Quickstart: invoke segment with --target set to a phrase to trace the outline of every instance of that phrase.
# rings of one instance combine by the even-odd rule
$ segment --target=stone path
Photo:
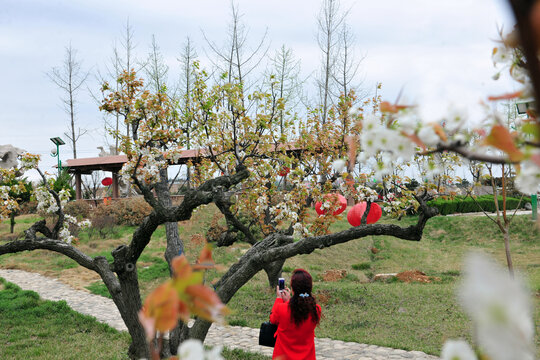
[[[16,284],[23,289],[35,291],[44,299],[56,301],[65,300],[70,307],[80,313],[93,316],[99,321],[105,323],[121,331],[127,330],[112,300],[84,291],[75,290],[59,281],[36,273],[31,273],[19,270],[8,270],[0,269],[0,276],[8,281]],[[417,351],[407,351],[371,345],[321,338],[315,338],[317,359],[322,360],[377,360],[390,359],[397,360],[414,359],[425,360],[439,358]],[[251,352],[256,352],[271,356],[273,348],[258,346],[258,335],[259,329],[235,326],[218,326],[214,324],[210,329],[205,341],[208,346],[223,345],[229,348],[239,348]]]

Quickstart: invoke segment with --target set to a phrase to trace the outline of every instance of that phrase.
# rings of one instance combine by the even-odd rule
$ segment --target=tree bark
[[[510,248],[509,239],[510,235],[509,234],[509,224],[506,224],[504,228],[503,234],[505,249],[505,253],[509,272],[511,277],[515,276],[514,275],[513,265]]]
[[[14,232],[14,228],[16,223],[15,220],[15,211],[12,211],[10,214],[10,233],[13,234]]]
[[[142,307],[139,288],[136,264],[128,261],[128,248],[122,245],[112,252],[116,269],[122,269],[116,271],[120,288],[119,300],[116,304],[127,327],[132,340],[128,352],[130,358],[135,359],[148,358],[148,351],[145,332],[138,318],[138,313]]]
[[[282,268],[285,262],[285,260],[278,260],[264,266],[264,271],[266,272],[270,288],[271,288],[275,289],[278,284],[278,280],[281,275],[282,271]]]

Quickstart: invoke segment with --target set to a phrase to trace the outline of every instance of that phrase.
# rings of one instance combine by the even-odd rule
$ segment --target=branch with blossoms
[[[390,120],[385,129],[393,130],[423,149],[421,154],[430,154],[450,151],[470,160],[475,160],[497,164],[515,164],[518,172],[516,179],[517,186],[523,193],[537,193],[540,182],[540,120],[535,111],[528,111],[528,118],[522,121],[516,129],[512,130],[502,124],[497,115],[491,116],[494,122],[488,128],[477,130],[481,137],[475,145],[479,148],[491,147],[504,152],[504,156],[491,155],[465,145],[471,137],[463,131],[464,125],[462,118],[451,115],[440,124],[415,125],[409,120],[416,115],[410,107],[382,102],[380,110],[390,118],[402,123],[396,126]],[[495,65],[503,67],[495,74],[494,79],[499,79],[502,70],[507,70],[512,79],[521,84],[521,89],[511,93],[488,97],[488,101],[493,102],[504,100],[527,100],[534,98],[537,105],[540,92],[540,63],[537,56],[540,46],[540,6],[520,0],[509,1],[516,18],[516,29],[508,34],[500,33],[499,45],[493,50],[492,58]]]
[[[38,210],[57,215],[56,223],[51,231],[47,226],[45,220],[40,220],[33,224],[29,229],[25,230],[25,239],[9,242],[0,246],[0,255],[10,253],[39,249],[44,249],[58,252],[71,258],[81,265],[92,270],[96,269],[92,259],[71,245],[74,238],[70,233],[69,228],[69,223],[84,229],[91,225],[88,220],[79,221],[71,216],[64,214],[63,207],[69,198],[69,192],[63,189],[58,193],[52,189],[52,179],[48,179],[38,167],[40,156],[27,153],[20,156],[21,167],[14,169],[2,169],[3,176],[19,176],[32,169],[36,170],[43,180],[43,184],[34,190],[34,196],[38,203]],[[45,238],[38,237],[38,233],[42,234]]]

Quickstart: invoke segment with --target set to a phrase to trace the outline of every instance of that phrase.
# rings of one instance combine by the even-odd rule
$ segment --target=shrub
[[[86,201],[82,200],[77,200],[75,201],[71,201],[67,203],[64,207],[64,213],[72,216],[80,220],[82,219],[89,218],[91,210],[91,206]]]
[[[119,224],[132,226],[140,224],[144,218],[150,214],[153,208],[145,201],[143,197],[134,197],[132,198],[128,198],[121,201],[113,202],[113,206],[115,209],[115,213],[117,217]]]
[[[59,174],[57,178],[55,180],[53,186],[53,190],[57,192],[57,193],[61,191],[63,189],[68,189],[70,194],[70,199],[75,199],[75,191],[71,185],[72,181],[72,177],[69,173],[67,168],[64,168]]]
[[[406,188],[411,191],[416,189],[420,184],[419,183],[416,179],[412,178],[414,179],[409,180],[411,181],[407,183],[405,183]]]
[[[23,215],[28,214],[33,214],[37,213],[37,205],[38,205],[37,201],[33,200],[29,200],[31,201],[21,203],[20,205],[20,209],[19,214]]]
[[[112,201],[110,204],[99,204],[94,211],[94,217],[101,217],[108,216],[113,218],[115,224],[132,226],[139,225],[145,217],[149,215],[152,209],[150,205],[145,202],[144,198],[140,197],[135,197]]]
[[[481,211],[492,212],[496,211],[495,203],[492,195],[483,195],[476,198],[477,199],[458,197],[451,199],[444,199],[440,198],[428,202],[428,205],[438,208],[440,214],[443,215],[458,213],[481,212]],[[529,198],[519,199],[511,197],[506,197],[506,210],[512,210],[518,208],[518,206],[522,208],[527,202],[531,203]],[[498,196],[498,206],[501,211],[503,207],[503,200],[502,196]]]
[[[355,270],[367,270],[371,269],[371,263],[367,262],[363,262],[365,263],[353,264],[352,267]]]
[[[89,237],[93,237],[97,235],[103,239],[107,237],[114,232],[115,221],[115,217],[105,214],[94,214],[91,219],[92,225],[88,230]]]

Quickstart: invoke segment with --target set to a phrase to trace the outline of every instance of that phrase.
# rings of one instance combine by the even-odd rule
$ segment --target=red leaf
[[[431,124],[435,132],[439,137],[442,141],[446,142],[447,141],[447,137],[444,130],[442,126],[438,124]]]
[[[176,257],[172,260],[172,264],[171,264],[175,277],[183,279],[188,277],[191,275],[192,271],[191,267],[186,257],[182,254],[182,255]]]
[[[424,150],[426,150],[426,146],[420,139],[416,134],[408,134],[402,131],[401,134],[406,137],[410,139],[412,141],[418,146],[422,148]]]
[[[540,166],[540,154],[535,154],[531,156],[530,159],[539,166]]]
[[[522,152],[517,148],[508,129],[501,125],[495,125],[491,130],[490,134],[485,138],[485,144],[493,146],[507,153],[511,161],[518,161],[522,160],[524,156]]]
[[[186,293],[191,299],[191,311],[195,314],[209,321],[221,322],[224,315],[228,313],[229,311],[215,292],[207,286],[200,284],[195,285],[191,285],[186,288]]]
[[[179,305],[179,300],[176,290],[172,287],[170,282],[166,282],[149,294],[145,301],[142,311],[142,315],[139,315],[139,318],[146,319],[142,326],[147,326],[151,323],[148,319],[154,319],[155,330],[162,332],[170,331],[176,326],[178,318]]]
[[[391,104],[391,103],[387,101],[384,101],[380,103],[380,111],[383,112],[397,113],[400,110],[407,108],[411,106],[403,105]]]
[[[513,93],[509,93],[497,96],[489,96],[488,99],[489,101],[504,100],[512,99],[520,97],[522,95],[522,91],[517,91]]]
[[[202,249],[201,253],[197,262],[193,267],[194,270],[205,269],[209,269],[214,267],[215,263],[212,257],[211,247],[210,244],[206,244],[204,248]]]

